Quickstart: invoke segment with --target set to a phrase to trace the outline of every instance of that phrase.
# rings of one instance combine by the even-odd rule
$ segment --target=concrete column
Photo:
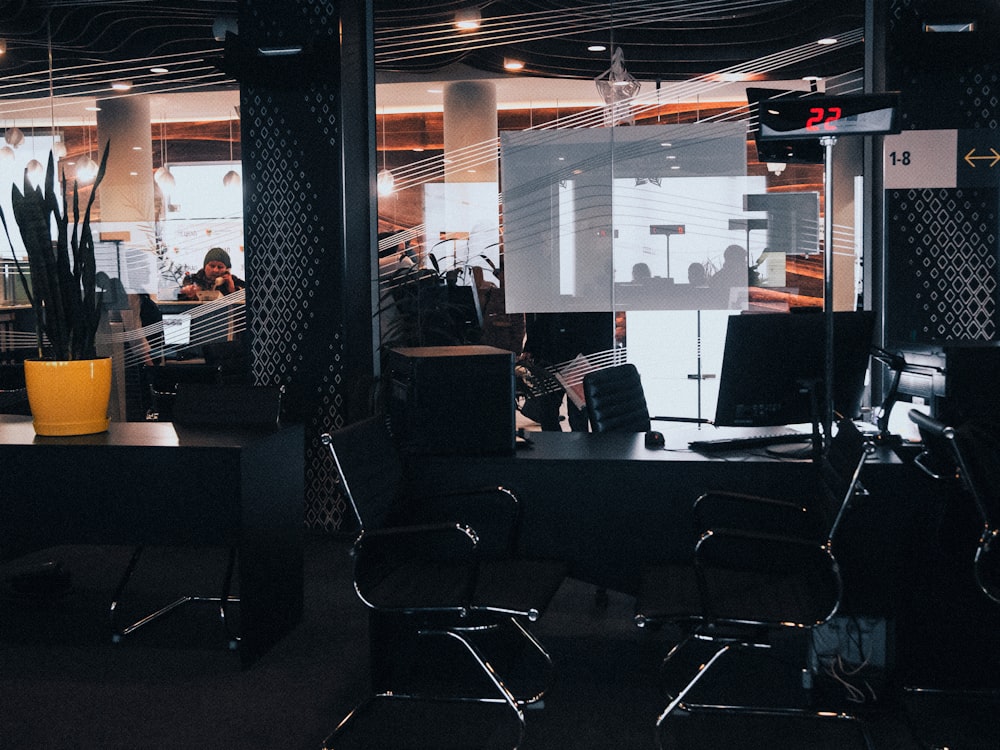
[[[495,148],[491,154],[485,146],[497,143],[498,135],[496,92],[494,83],[486,81],[461,81],[448,84],[445,88],[443,121],[446,182],[486,182],[497,181],[498,163]]]
[[[155,217],[151,126],[149,100],[142,96],[101,100],[97,103],[101,110],[97,114],[97,135],[98,145],[94,158],[98,159],[106,142],[111,141],[107,171],[100,188],[101,222],[153,222]],[[137,242],[138,237],[133,235],[132,242]]]

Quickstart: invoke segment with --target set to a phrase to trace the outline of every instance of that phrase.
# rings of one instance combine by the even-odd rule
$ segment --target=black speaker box
[[[392,430],[401,450],[408,453],[430,455],[509,455],[515,451],[515,428],[514,354],[509,351],[487,346],[453,346],[400,348],[390,351],[389,363],[391,390],[389,407]]]

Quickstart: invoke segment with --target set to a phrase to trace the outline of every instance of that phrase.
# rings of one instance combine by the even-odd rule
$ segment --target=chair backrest
[[[172,421],[173,409],[179,384],[184,383],[194,383],[215,384],[221,382],[221,369],[216,365],[192,363],[193,364],[175,364],[145,365],[142,369],[142,376],[150,398],[150,411],[156,414],[157,421]]]
[[[281,426],[283,386],[259,386],[235,384],[178,383],[172,417],[175,425],[193,427],[222,427],[276,430]]]
[[[587,374],[583,380],[583,387],[589,421],[594,432],[647,432],[650,428],[650,418],[639,374],[631,362],[611,367],[596,370]]]
[[[344,493],[361,531],[378,529],[384,526],[396,507],[403,476],[403,463],[386,425],[384,417],[374,416],[360,421],[331,433],[322,434],[321,439],[331,450]]]
[[[834,538],[847,512],[856,496],[862,491],[859,482],[861,471],[867,457],[872,450],[871,445],[853,422],[847,418],[838,421],[836,433],[831,440],[827,451],[817,458],[820,475],[825,513],[829,524],[827,536],[828,542]]]

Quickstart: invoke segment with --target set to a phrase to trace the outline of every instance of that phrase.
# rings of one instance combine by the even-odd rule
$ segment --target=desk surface
[[[72,436],[39,436],[35,433],[30,416],[0,415],[0,445],[79,446],[151,447],[218,448],[238,448],[260,438],[265,432],[261,431],[226,428],[215,429],[201,428],[186,428],[167,422],[111,422],[107,431],[88,435]]]

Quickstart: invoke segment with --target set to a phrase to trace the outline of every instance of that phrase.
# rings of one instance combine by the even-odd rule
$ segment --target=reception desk
[[[497,483],[511,488],[521,500],[521,551],[527,555],[568,560],[574,577],[624,592],[634,592],[643,563],[690,559],[696,532],[692,511],[693,500],[707,490],[731,490],[791,499],[809,498],[816,483],[812,461],[772,458],[761,449],[705,455],[687,449],[688,438],[706,436],[706,432],[668,431],[666,449],[646,449],[642,434],[529,432],[530,443],[509,457],[418,457],[409,464],[410,481],[416,490]],[[932,490],[918,470],[884,449],[876,453],[864,470],[861,479],[871,495],[858,503],[848,518],[837,553],[845,575],[858,608],[869,612],[890,606],[906,544],[927,542],[913,532],[920,508]]]
[[[79,437],[37,437],[28,417],[0,416],[0,465],[4,474],[0,489],[0,558],[9,559],[31,550],[64,544],[151,545],[193,546],[234,545],[238,548],[241,638],[239,648],[243,664],[251,663],[300,621],[303,603],[303,551],[304,447],[302,426],[287,427],[276,432],[186,429],[164,422],[113,422],[107,432]]]

